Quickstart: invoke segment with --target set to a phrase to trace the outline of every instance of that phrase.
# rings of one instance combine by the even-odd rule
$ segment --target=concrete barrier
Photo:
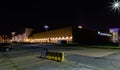
[[[64,52],[52,52],[48,51],[47,53],[46,51],[46,58],[51,60],[58,61],[60,62],[65,61],[64,56]]]

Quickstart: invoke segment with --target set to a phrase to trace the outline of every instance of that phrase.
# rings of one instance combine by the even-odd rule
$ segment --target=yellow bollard
[[[64,54],[64,52],[61,53],[62,57],[61,55],[61,61],[65,61]]]
[[[50,56],[48,51],[46,54],[46,58],[49,59]]]
[[[58,54],[57,58],[58,56],[58,61],[60,61],[61,60],[60,55],[60,53],[56,53]]]
[[[54,60],[54,56],[55,52],[52,52],[51,59]]]
[[[51,60],[60,61],[60,62],[65,61],[64,54],[64,52],[47,52],[46,54],[46,58]]]
[[[50,58],[49,57],[48,51],[46,54],[46,59]]]
[[[56,51],[54,57],[55,61],[57,61],[57,53]]]
[[[16,68],[12,69],[15,70],[19,70]]]
[[[51,52],[48,52],[49,56],[48,55],[48,59],[51,59]]]

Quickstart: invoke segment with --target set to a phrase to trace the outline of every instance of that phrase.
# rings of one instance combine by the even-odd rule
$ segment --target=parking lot
[[[120,62],[118,58],[119,58],[119,50],[113,50],[101,49],[97,49],[89,48],[91,49],[86,48],[70,47],[68,48],[51,46],[41,45],[21,45],[17,46],[14,46],[12,51],[6,52],[0,52],[0,70],[118,70],[119,64],[120,66],[119,62]],[[41,53],[41,49],[42,47],[46,47],[51,51],[55,51],[64,52],[65,54],[65,61],[63,62],[59,62],[51,60],[45,59],[43,59],[39,58]],[[111,65],[111,60],[112,62],[113,65]]]

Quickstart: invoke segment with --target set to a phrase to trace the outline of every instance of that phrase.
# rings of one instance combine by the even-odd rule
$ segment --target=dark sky
[[[51,29],[58,28],[66,26],[75,25],[82,25],[82,26],[94,29],[106,29],[112,27],[120,27],[120,14],[118,14],[118,12],[111,11],[111,8],[109,8],[111,2],[113,2],[113,0],[82,0],[74,1],[76,0],[71,1],[67,0],[69,1],[62,0],[58,1],[53,1],[49,0],[51,1],[32,2],[30,2],[11,4],[13,3],[7,4],[0,4],[0,18],[1,16],[0,23],[0,35],[3,34],[10,34],[10,32],[14,31],[19,33],[19,32],[23,31],[25,27],[35,28],[33,29],[36,31],[40,31],[44,30],[43,26],[46,24],[50,26],[49,30]]]

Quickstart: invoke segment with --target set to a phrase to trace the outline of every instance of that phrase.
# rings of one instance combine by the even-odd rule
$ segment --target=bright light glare
[[[84,27],[80,26],[78,26],[79,29],[80,27],[80,29]]]
[[[47,29],[49,27],[46,25],[43,27]]]
[[[116,7],[119,7],[119,3],[116,3],[112,6]]]
[[[120,2],[117,0],[112,3],[111,4],[113,5],[110,6],[112,9],[113,10],[116,12],[116,11],[120,11],[119,8],[120,10]]]

